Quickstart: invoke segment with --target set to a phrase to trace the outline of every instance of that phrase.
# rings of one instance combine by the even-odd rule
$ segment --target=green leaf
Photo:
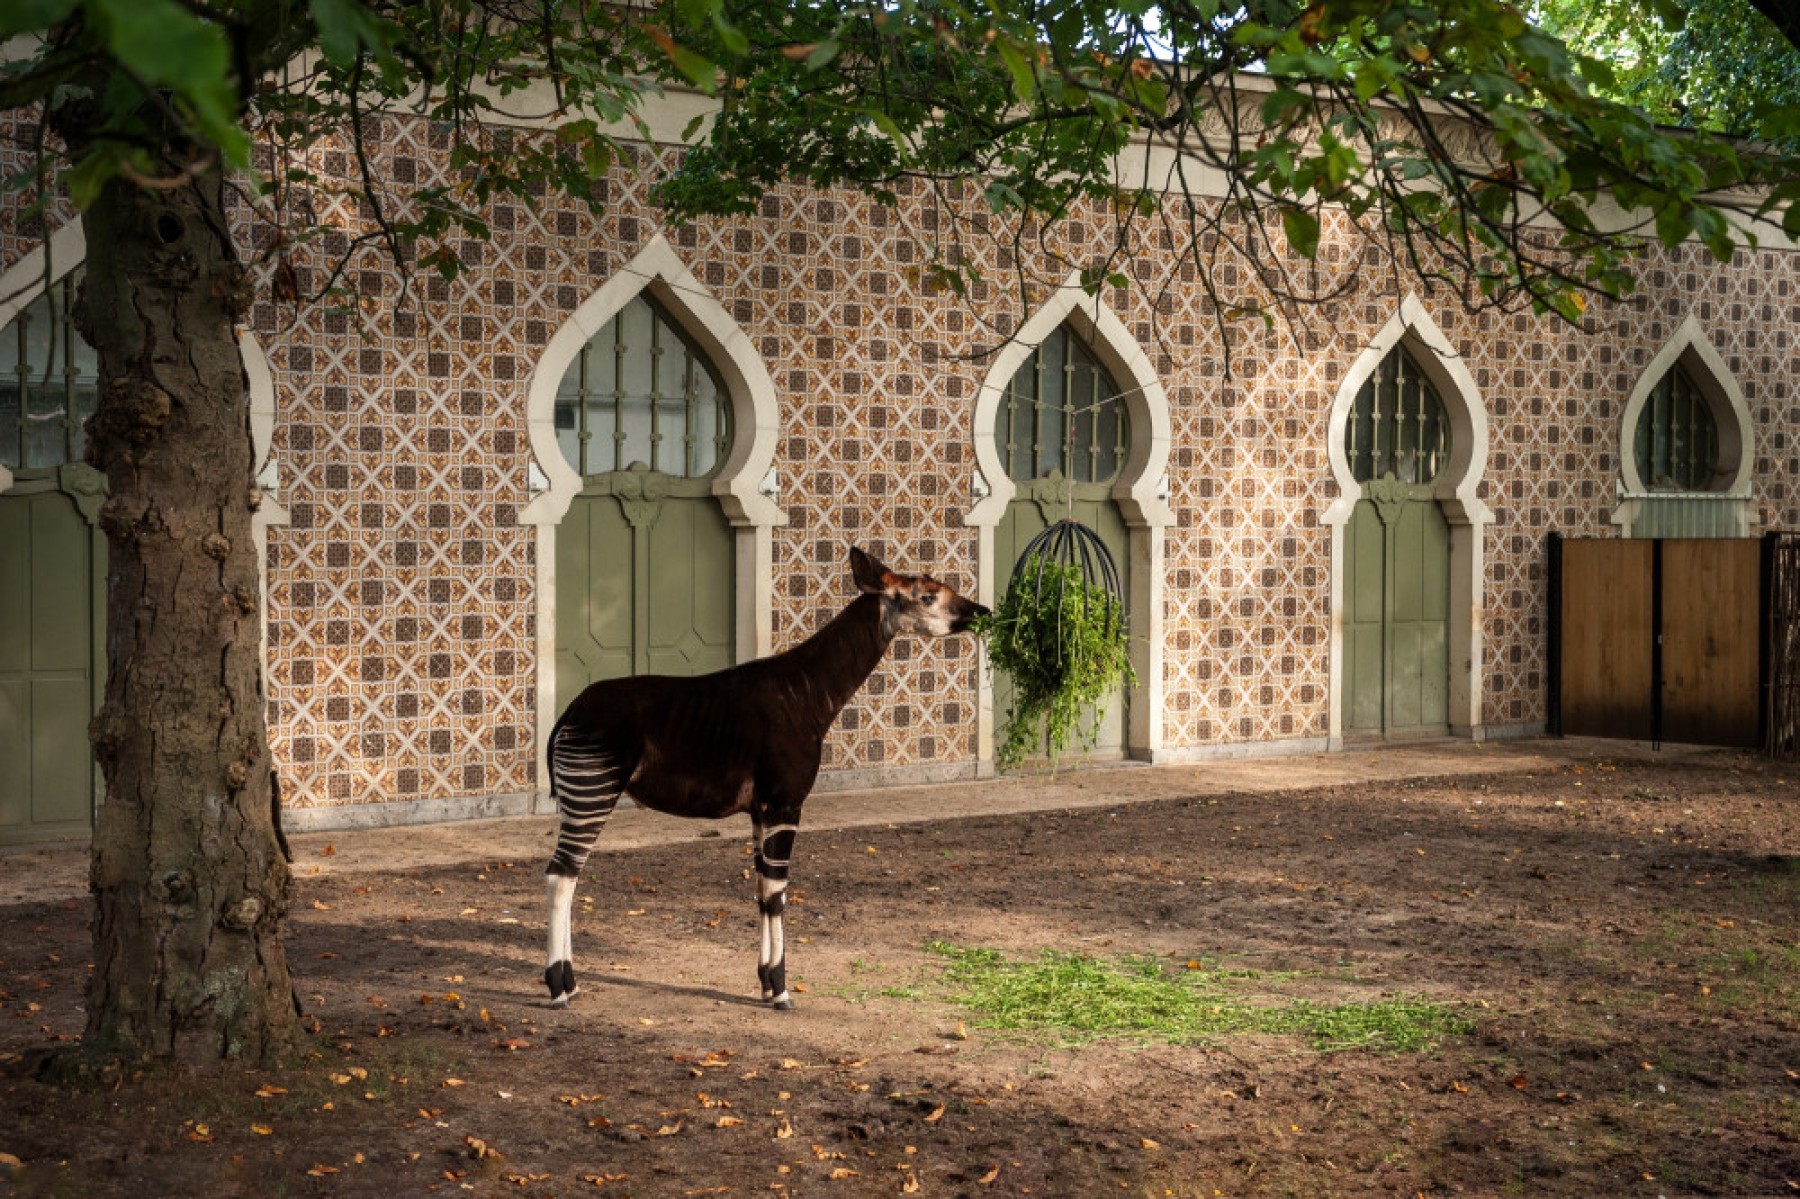
[[[189,107],[198,127],[197,132],[217,147],[232,166],[248,165],[249,138],[240,125],[239,99],[233,80],[230,47],[220,27],[203,21],[173,0],[90,0],[91,10],[103,32],[108,49],[120,64],[149,84],[168,87]]]
[[[360,53],[362,44],[357,25],[357,19],[365,14],[356,0],[309,0],[308,6],[318,32],[321,51],[328,62],[339,67],[349,67]]]
[[[717,91],[719,68],[709,59],[675,41],[665,30],[650,27],[647,33],[682,75],[697,88],[709,96]]]
[[[1026,55],[1009,38],[999,38],[995,44],[995,49],[1013,78],[1015,96],[1023,102],[1032,102],[1038,92],[1035,70]]]
[[[1283,226],[1290,245],[1296,252],[1309,260],[1316,256],[1320,234],[1319,220],[1311,213],[1297,208],[1283,207],[1282,212]]]
[[[47,30],[70,15],[76,8],[80,0],[7,0],[6,4],[0,7],[0,38],[9,38],[18,34]]]

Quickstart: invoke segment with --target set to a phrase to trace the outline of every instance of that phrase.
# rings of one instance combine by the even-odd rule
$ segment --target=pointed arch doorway
[[[976,397],[971,433],[977,462],[977,501],[963,520],[977,532],[977,592],[980,602],[992,606],[1007,583],[1018,552],[1036,529],[1068,512],[1124,546],[1118,563],[1126,590],[1133,669],[1139,681],[1118,717],[1123,756],[1155,762],[1162,754],[1164,531],[1174,520],[1165,495],[1172,423],[1168,401],[1149,359],[1116,314],[1080,286],[1078,273],[1054,294],[995,355]],[[1118,395],[1120,425],[1076,430],[1074,445],[1090,475],[1104,467],[1102,481],[1072,482],[1075,464],[1062,458],[1069,425],[1057,425],[1057,437],[1022,436],[1015,422],[1010,461],[1005,416],[1023,376],[1033,420],[1038,402],[1057,395],[1052,384],[1035,391],[1040,366],[1061,372],[1082,360],[1054,348],[1055,340],[1071,338]],[[983,659],[977,720],[978,772],[992,773],[997,712],[1004,715],[995,678]],[[1070,373],[1064,385],[1092,387],[1093,372],[1084,377],[1078,369]]]
[[[98,521],[108,491],[105,476],[84,461],[85,421],[97,403],[97,359],[70,322],[86,255],[84,226],[74,219],[53,232],[47,245],[27,253],[0,278],[0,765],[0,845],[86,838],[105,787],[88,739],[89,722],[102,702],[106,677],[107,542]],[[271,450],[275,411],[273,378],[266,357],[251,333],[240,331],[258,505],[251,524],[258,555],[260,630],[264,661],[267,655],[267,528],[289,521],[279,501],[277,465]],[[46,257],[54,278],[45,290]]]
[[[772,499],[777,410],[773,383],[745,334],[659,235],[571,314],[548,342],[527,389],[532,498],[521,512],[520,523],[537,526],[538,761],[561,709],[590,681],[623,674],[699,674],[771,652],[772,530],[787,519]]]
[[[1328,452],[1340,495],[1319,517],[1332,531],[1333,563],[1330,739],[1332,744],[1446,735],[1482,736],[1483,531],[1494,518],[1476,492],[1487,461],[1487,419],[1470,373],[1415,296],[1409,296],[1347,372],[1328,421]]]

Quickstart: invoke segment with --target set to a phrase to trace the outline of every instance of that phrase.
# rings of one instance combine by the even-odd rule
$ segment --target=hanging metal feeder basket
[[[1094,531],[1070,518],[1053,523],[1027,543],[1012,572],[1009,588],[1030,587],[1041,610],[1047,583],[1056,589],[1054,609],[1058,615],[1056,646],[1057,661],[1061,661],[1061,635],[1060,618],[1072,579],[1078,577],[1086,584],[1077,598],[1085,621],[1095,591],[1103,594],[1106,610],[1102,617],[1106,634],[1113,637],[1124,623],[1124,600],[1121,576],[1111,553]]]

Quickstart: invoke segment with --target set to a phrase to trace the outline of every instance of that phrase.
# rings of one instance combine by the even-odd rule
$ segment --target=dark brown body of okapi
[[[558,843],[548,869],[550,928],[545,978],[555,1006],[564,1006],[575,991],[570,930],[574,881],[621,794],[653,809],[678,816],[715,819],[746,812],[752,816],[762,933],[759,973],[764,999],[787,1008],[783,922],[788,866],[802,806],[817,779],[825,737],[839,714],[901,632],[938,637],[964,631],[983,608],[927,576],[897,575],[854,547],[850,552],[852,573],[861,594],[818,633],[782,654],[694,678],[647,676],[602,681],[587,688],[567,707],[552,732],[548,757],[551,786],[561,817]]]

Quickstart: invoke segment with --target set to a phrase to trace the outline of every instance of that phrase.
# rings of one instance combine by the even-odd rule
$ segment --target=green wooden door
[[[96,524],[105,486],[99,473],[83,464],[20,472],[12,489],[0,496],[0,845],[88,836],[100,785],[88,738],[88,725],[98,705],[103,683],[106,550]]]
[[[1448,732],[1449,527],[1428,486],[1400,483],[1390,475],[1365,485],[1346,532],[1343,696],[1345,735],[1395,737],[1441,735]]]
[[[735,605],[733,591],[732,532],[705,479],[683,479],[640,468],[590,477],[559,528],[557,539],[557,703],[559,710],[594,680],[639,674],[695,675],[721,669],[734,662]]]
[[[1071,517],[1094,531],[1111,553],[1125,588],[1125,610],[1129,612],[1128,530],[1106,483],[1071,483],[1056,472],[1032,482],[1022,482],[995,532],[996,564],[1006,573],[996,580],[996,592],[1004,592],[1019,557],[1031,539],[1055,521]],[[1097,759],[1121,759],[1125,754],[1126,698],[1123,691],[1112,696],[1101,716],[1100,734],[1089,757]],[[1007,675],[996,672],[994,679],[995,715],[1003,717],[1011,707],[1013,688]]]

